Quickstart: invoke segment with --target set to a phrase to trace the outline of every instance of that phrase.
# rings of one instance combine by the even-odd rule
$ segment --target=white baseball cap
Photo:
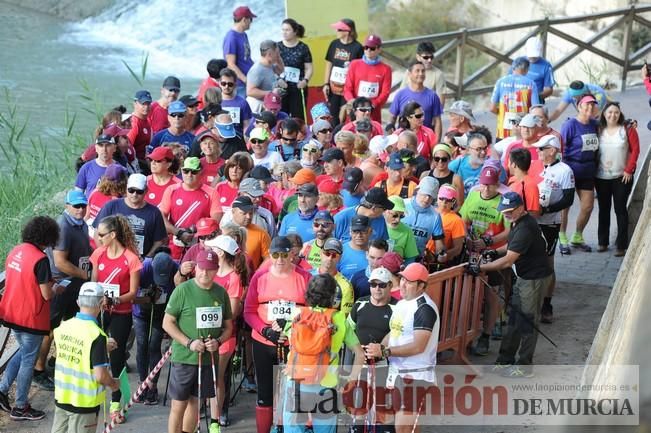
[[[372,270],[370,275],[369,277],[369,281],[377,280],[383,282],[383,283],[387,283],[391,281],[392,276],[391,272],[387,269],[383,267],[379,267]]]
[[[204,245],[210,248],[218,248],[233,256],[237,254],[240,250],[238,245],[235,240],[231,237],[226,235],[220,235],[216,237],[216,238],[204,241]]]

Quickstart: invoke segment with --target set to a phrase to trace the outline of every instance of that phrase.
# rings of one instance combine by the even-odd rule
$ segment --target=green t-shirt
[[[232,319],[232,315],[229,296],[223,287],[214,282],[209,290],[201,288],[191,279],[178,286],[172,293],[165,311],[176,318],[179,329],[188,337],[194,339],[210,336],[217,339],[222,333],[223,327],[223,321]],[[198,354],[191,351],[176,341],[172,342],[172,362],[184,364],[198,365]],[[210,364],[209,356],[203,356],[202,364]]]
[[[419,253],[413,231],[405,224],[401,222],[396,228],[392,228],[387,224],[387,229],[389,236],[389,241],[390,250],[395,252],[405,259],[409,259],[417,257]]]
[[[471,224],[472,234],[477,237],[485,234],[487,235],[494,236],[504,231],[508,224],[501,213],[496,209],[501,199],[500,193],[488,200],[482,198],[479,191],[472,191],[465,200],[460,210],[460,214],[464,221]]]
[[[281,212],[278,220],[279,224],[286,215],[295,211],[298,209],[298,196],[295,194],[286,198],[283,204]]]

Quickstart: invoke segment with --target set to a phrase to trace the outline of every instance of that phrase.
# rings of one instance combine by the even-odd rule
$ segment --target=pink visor
[[[338,21],[338,22],[331,24],[330,27],[336,30],[348,31],[349,33],[351,30],[351,29],[347,24],[342,21]]]

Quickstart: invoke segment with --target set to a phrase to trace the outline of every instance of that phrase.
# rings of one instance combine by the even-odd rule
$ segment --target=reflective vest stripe
[[[64,374],[80,379],[90,381],[94,381],[95,379],[94,375],[81,372],[74,369],[62,366],[57,364],[55,367],[55,371]]]
[[[95,397],[98,396],[104,392],[104,387],[100,385],[97,389],[93,390],[84,388],[70,383],[66,383],[55,379],[54,384],[55,382],[55,387],[70,391],[91,397]]]

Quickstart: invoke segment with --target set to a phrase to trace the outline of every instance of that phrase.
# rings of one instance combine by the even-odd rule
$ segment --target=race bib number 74
[[[201,329],[220,328],[222,325],[222,306],[214,306],[212,307],[200,307],[196,308],[196,325],[197,329]]]

